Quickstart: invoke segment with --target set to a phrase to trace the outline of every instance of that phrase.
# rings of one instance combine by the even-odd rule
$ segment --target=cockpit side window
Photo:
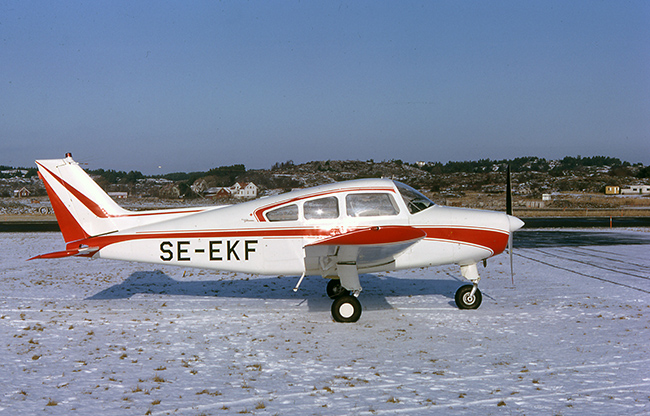
[[[338,199],[335,197],[327,197],[306,201],[303,206],[304,214],[305,219],[334,219],[339,217]]]
[[[277,208],[266,213],[267,219],[272,222],[285,221],[294,221],[298,220],[299,213],[297,204],[292,204]]]
[[[410,213],[413,214],[420,212],[434,205],[434,203],[425,196],[413,188],[409,186],[399,182],[395,181],[398,189]]]
[[[399,214],[399,210],[392,196],[386,193],[354,193],[346,196],[346,211],[348,216],[355,217],[389,216]]]

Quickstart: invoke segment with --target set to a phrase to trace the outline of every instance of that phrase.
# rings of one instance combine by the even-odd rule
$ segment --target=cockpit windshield
[[[421,193],[413,188],[407,185],[397,181],[394,181],[404,201],[407,206],[410,213],[414,214],[424,210],[434,205],[434,203]]]

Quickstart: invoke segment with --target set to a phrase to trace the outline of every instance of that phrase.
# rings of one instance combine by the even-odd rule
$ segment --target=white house
[[[639,194],[650,194],[650,186],[646,185],[631,185],[633,186],[629,186],[626,188],[621,188],[620,193],[624,195]]]
[[[128,197],[128,193],[126,192],[108,192],[108,195],[114,199],[125,199]]]
[[[238,182],[229,188],[233,197],[240,198],[252,199],[257,197],[258,191],[259,188],[252,182],[245,183],[241,182],[242,183]]]

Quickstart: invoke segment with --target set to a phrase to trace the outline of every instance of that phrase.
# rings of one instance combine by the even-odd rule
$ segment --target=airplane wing
[[[411,246],[425,237],[426,233],[422,230],[408,226],[374,226],[355,230],[328,238],[323,239],[305,246],[305,262],[308,269],[318,268],[325,274],[335,274],[339,276],[342,286],[351,291],[360,291],[361,287],[358,278],[358,269],[388,264],[394,261],[396,257]]]

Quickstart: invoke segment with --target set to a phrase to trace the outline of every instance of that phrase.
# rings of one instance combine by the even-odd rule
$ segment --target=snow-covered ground
[[[64,243],[58,233],[0,234],[0,337],[0,414],[111,415],[176,414],[187,415],[246,414],[273,415],[423,414],[644,414],[650,411],[650,232],[636,231],[519,231],[517,241],[515,287],[511,285],[507,255],[498,256],[481,268],[483,303],[479,310],[459,311],[453,304],[454,291],[462,283],[454,266],[362,276],[364,313],[357,324],[333,323],[323,278],[308,277],[297,294],[291,290],[298,277],[261,277],[99,260],[75,259],[24,261],[34,255],[61,249]]]

